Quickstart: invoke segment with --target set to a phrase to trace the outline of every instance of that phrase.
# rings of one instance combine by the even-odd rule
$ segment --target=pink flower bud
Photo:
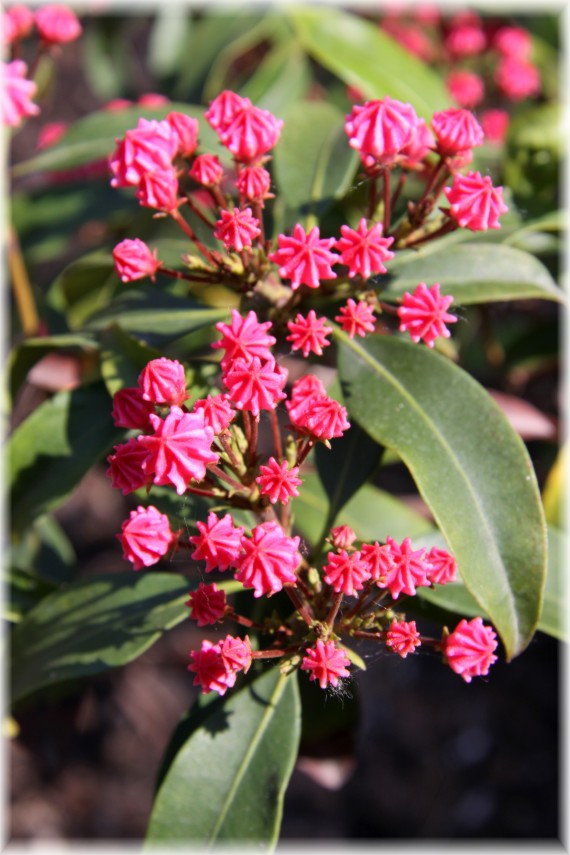
[[[292,236],[278,234],[278,250],[268,255],[269,259],[279,266],[279,273],[283,278],[290,279],[292,290],[297,290],[301,284],[305,284],[312,288],[318,288],[321,280],[336,279],[337,275],[332,270],[331,266],[339,261],[339,256],[329,250],[336,243],[334,238],[321,239],[318,226],[313,227],[307,236],[301,224],[296,224]]]
[[[286,460],[279,464],[272,456],[268,461],[267,465],[260,465],[260,476],[255,479],[260,488],[260,493],[269,497],[271,503],[281,502],[283,504],[287,504],[290,498],[299,495],[298,487],[303,483],[301,479],[297,477],[299,471],[299,467],[294,467],[289,469]]]
[[[540,93],[541,86],[540,75],[537,68],[528,61],[514,57],[505,57],[500,60],[495,72],[494,79],[500,91],[509,99],[516,102],[528,97],[534,97]]]
[[[439,292],[440,284],[436,283],[428,289],[426,283],[420,283],[413,293],[405,292],[402,305],[398,309],[398,316],[401,322],[399,328],[401,332],[408,331],[413,342],[424,341],[428,347],[433,348],[434,341],[439,337],[450,338],[450,333],[444,324],[457,322],[457,318],[446,311],[453,301],[452,295],[441,296]]]
[[[254,416],[258,416],[261,410],[273,410],[286,396],[282,390],[286,383],[287,375],[285,370],[277,366],[273,357],[263,362],[255,356],[250,360],[239,358],[235,359],[224,373],[222,378],[231,400],[237,409],[251,412]]]
[[[253,216],[251,208],[240,210],[236,208],[232,211],[221,210],[221,218],[217,221],[214,236],[223,242],[226,249],[235,250],[239,252],[252,245],[253,240],[260,235],[259,220]]]
[[[78,38],[82,32],[82,28],[74,12],[65,5],[54,4],[40,7],[37,11],[35,17],[36,26],[41,37],[44,41],[51,43],[68,43]]]
[[[167,97],[159,93],[145,93],[138,98],[137,103],[138,105],[146,107],[150,109],[160,107],[170,103],[170,99]]]
[[[64,135],[69,125],[64,122],[51,122],[53,123],[48,123],[41,128],[37,140],[36,147],[38,151],[40,151],[55,145]]]
[[[357,538],[356,534],[352,528],[346,525],[341,525],[330,530],[330,535],[333,545],[338,549],[348,549]]]
[[[367,333],[374,331],[375,325],[375,318],[373,310],[365,301],[354,302],[350,297],[345,305],[339,309],[340,314],[334,318],[340,324],[343,331],[352,339],[357,335],[361,337],[365,337]]]
[[[387,272],[384,262],[394,257],[394,253],[388,249],[394,241],[394,237],[382,238],[382,224],[377,223],[368,228],[366,218],[361,218],[357,229],[355,230],[345,225],[341,226],[342,237],[336,241],[335,246],[341,253],[341,263],[349,267],[349,278],[359,275],[366,279],[375,273],[383,273]]]
[[[34,26],[35,17],[33,11],[26,6],[22,5],[15,5],[10,7],[3,13],[2,40],[4,44],[11,44],[24,38],[30,34]]]
[[[394,620],[391,625],[386,634],[386,646],[395,652],[403,658],[406,658],[409,653],[415,652],[415,648],[421,645],[421,641],[420,636],[416,629],[416,623],[413,621],[410,622]]]
[[[155,282],[155,275],[162,263],[157,258],[157,250],[151,251],[147,245],[139,239],[125,239],[115,247],[112,253],[116,270],[123,283],[130,282],[149,276]]]
[[[329,562],[323,567],[324,581],[331,586],[336,593],[342,592],[348,596],[352,596],[364,587],[364,583],[370,579],[370,574],[367,566],[361,559],[360,550],[349,553],[342,549],[339,553],[329,552],[327,556]]]
[[[143,173],[140,181],[137,196],[141,205],[163,212],[172,214],[179,206],[178,193],[178,180],[174,168],[163,170]]]
[[[444,192],[450,204],[450,216],[462,227],[474,231],[481,231],[500,228],[499,216],[509,210],[503,201],[503,187],[493,187],[491,176],[483,176],[478,172],[470,172],[465,175],[456,174],[451,188],[444,188]]]
[[[329,684],[336,688],[340,677],[350,677],[350,672],[346,669],[351,663],[344,651],[336,647],[334,641],[324,642],[318,638],[314,648],[306,648],[306,654],[301,663],[301,669],[310,672],[310,680],[318,680],[320,687],[325,690]]]
[[[188,541],[195,546],[192,556],[195,561],[202,560],[206,561],[205,571],[218,570],[222,571],[226,570],[236,562],[241,550],[241,538],[243,534],[243,528],[234,526],[232,518],[228,513],[220,520],[214,512],[209,512],[207,524],[197,520],[196,525],[199,531],[199,535],[191,536]]]
[[[218,126],[217,131],[223,145],[227,147],[237,160],[246,164],[253,164],[274,147],[278,140],[283,124],[282,120],[278,120],[268,111],[256,107],[247,99],[243,99],[241,105],[235,110],[230,121],[224,126]]]
[[[171,360],[165,357],[160,357],[149,362],[139,375],[138,382],[144,400],[157,404],[181,405],[189,396],[186,392],[186,381],[184,368],[182,364],[176,360]]]
[[[508,129],[510,118],[507,111],[499,109],[491,109],[482,113],[480,118],[482,127],[487,141],[493,144],[499,145],[504,142]]]
[[[206,120],[214,130],[223,132],[229,125],[238,111],[249,102],[244,98],[229,90],[225,90],[213,100],[204,115]]]
[[[30,100],[35,96],[37,89],[36,83],[26,78],[27,70],[27,64],[20,60],[16,60],[3,65],[3,69],[2,118],[4,125],[11,127],[18,127],[25,118],[36,115],[40,112],[39,107]]]
[[[178,136],[167,121],[146,120],[142,118],[138,120],[137,128],[127,131],[123,139],[118,139],[114,154],[110,161],[110,166],[114,176],[111,182],[112,187],[137,186],[145,175],[156,172],[172,171],[172,162],[177,152],[179,142]]]
[[[116,426],[131,429],[136,429],[147,431],[151,428],[149,417],[150,413],[154,412],[154,407],[153,403],[143,399],[141,390],[137,387],[126,387],[116,392],[113,397],[113,402],[112,417]]]
[[[232,309],[230,325],[219,321],[215,326],[222,335],[222,339],[211,344],[213,349],[223,348],[225,352],[221,365],[224,372],[237,357],[249,360],[256,356],[263,361],[270,360],[272,356],[270,349],[276,342],[276,338],[268,333],[272,326],[271,321],[260,323],[254,311],[249,311],[244,317],[236,309]]]
[[[223,176],[223,167],[217,156],[210,154],[203,154],[196,157],[188,174],[198,183],[208,187],[212,187],[220,183]]]
[[[370,101],[361,106],[355,105],[345,124],[345,130],[349,138],[349,145],[361,153],[372,157],[381,164],[385,166],[392,164],[400,152],[412,139],[415,133],[417,117],[412,105],[386,97],[382,99]]]
[[[136,510],[131,511],[129,519],[122,524],[122,534],[117,536],[122,545],[124,558],[132,562],[134,571],[150,566],[158,562],[170,549],[176,541],[177,537],[171,530],[167,516],[161,513],[153,506],[144,507],[139,505]]]
[[[253,527],[251,538],[243,536],[241,540],[242,552],[235,562],[236,569],[235,578],[247,588],[254,588],[254,597],[257,598],[265,594],[269,596],[281,590],[284,584],[295,586],[297,582],[296,571],[301,561],[301,557],[298,551],[300,536],[291,538],[287,537],[278,523],[271,521]]]
[[[142,462],[147,456],[146,450],[137,442],[136,438],[131,438],[126,443],[115,446],[114,453],[107,458],[110,465],[106,473],[112,482],[112,486],[116,489],[120,489],[124,496],[152,481],[152,476],[145,472],[142,467]]]
[[[410,538],[405,538],[400,546],[391,538],[387,536],[387,545],[390,550],[390,557],[392,561],[392,568],[388,573],[386,579],[377,581],[378,586],[382,588],[388,588],[392,597],[395,601],[401,593],[412,595],[416,595],[416,587],[429,585],[425,560],[425,549],[412,551]]]
[[[314,310],[310,309],[305,319],[299,312],[296,317],[295,321],[288,321],[287,326],[291,334],[285,339],[292,342],[292,350],[295,351],[301,349],[305,359],[310,352],[321,357],[322,354],[322,348],[331,345],[327,338],[333,331],[332,327],[327,326],[325,317],[317,318]]]
[[[481,77],[474,73],[466,70],[456,70],[449,74],[446,81],[446,85],[453,99],[460,107],[467,108],[473,108],[480,104],[485,95],[484,83]]]
[[[479,23],[465,23],[452,27],[445,40],[445,46],[453,57],[461,57],[477,55],[484,50],[486,43],[485,35]]]
[[[200,583],[196,591],[190,593],[189,599],[185,604],[190,607],[190,617],[197,621],[198,627],[214,624],[224,617],[226,602],[225,590],[219,590],[215,584],[208,584]]]
[[[178,137],[179,142],[177,150],[177,154],[187,157],[191,156],[195,151],[197,147],[199,127],[197,119],[178,112],[172,112],[167,115],[166,120],[175,132]]]
[[[467,110],[458,108],[450,108],[450,109],[435,113],[432,118],[431,124],[436,136],[438,152],[443,156],[452,156],[481,145],[484,139],[483,131],[473,114]]]
[[[515,58],[521,60],[525,60],[529,58],[532,48],[532,39],[529,32],[520,27],[508,26],[503,26],[495,34],[493,38],[493,48],[506,57]]]
[[[453,671],[461,676],[468,684],[474,676],[482,676],[488,674],[489,668],[498,659],[494,652],[497,647],[496,635],[492,628],[484,625],[481,617],[477,617],[469,622],[465,619],[460,622],[454,631],[445,637],[443,641],[443,650],[445,658]]]
[[[254,201],[261,202],[266,199],[275,197],[269,191],[271,180],[270,174],[262,166],[252,166],[242,169],[236,182],[236,186],[241,196],[248,201]]]

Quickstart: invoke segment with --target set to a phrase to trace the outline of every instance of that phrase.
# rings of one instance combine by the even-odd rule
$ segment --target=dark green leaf
[[[299,738],[300,716],[296,675],[282,676],[277,668],[272,668],[236,693],[230,693],[223,703],[214,701],[171,765],[155,800],[146,839],[149,846],[176,841],[211,846],[217,843],[246,843],[257,848],[273,847],[277,841],[282,813],[283,795],[295,762]]]
[[[379,29],[378,25],[355,15],[329,7],[321,9],[314,7],[292,7],[288,12],[295,26],[302,45],[309,54],[348,84],[360,89],[365,98],[373,99],[388,96],[411,104],[420,115],[429,121],[434,111],[448,108],[450,100],[442,80],[431,68],[412,55]]]
[[[453,294],[455,304],[466,305],[486,302],[536,298],[562,302],[565,298],[563,292],[558,288],[546,267],[532,255],[516,248],[499,244],[469,243],[445,248],[438,252],[425,253],[419,248],[416,256],[408,255],[399,262],[392,261],[389,272],[394,275],[381,295],[387,299],[401,297],[405,291],[413,291],[421,281],[430,285],[439,282],[442,294]],[[379,281],[382,287],[384,276]]]
[[[310,70],[306,55],[297,45],[288,40],[275,46],[261,62],[245,86],[241,87],[241,94],[251,100],[256,106],[268,110],[279,118],[293,103],[300,101],[305,95],[310,82]]]
[[[111,416],[112,402],[102,382],[70,392],[61,392],[41,405],[16,429],[8,444],[8,470],[12,501],[11,524],[16,531],[21,531],[38,516],[62,503],[76,486],[92,465],[96,462],[120,440],[125,432],[114,427]]]
[[[407,466],[457,561],[465,584],[500,632],[509,658],[522,651],[531,638],[540,615],[546,568],[545,524],[532,465],[523,444],[492,399],[469,375],[442,357],[424,348],[396,338],[376,337],[359,344],[336,329],[340,347],[339,367],[347,408],[375,440],[395,449]]]

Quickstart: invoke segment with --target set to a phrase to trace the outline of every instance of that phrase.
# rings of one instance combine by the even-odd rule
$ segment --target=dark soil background
[[[366,841],[423,839],[556,841],[561,835],[561,799],[560,644],[539,633],[523,655],[510,664],[496,663],[488,677],[467,685],[431,655],[422,652],[405,660],[365,646],[360,649],[368,667],[346,689],[360,698],[360,722],[326,738],[305,742],[285,800],[282,840]],[[90,840],[94,842],[141,839],[145,833],[159,764],[176,723],[197,695],[187,668],[188,652],[202,636],[189,621],[168,633],[138,660],[124,668],[34,698],[14,712],[20,733],[8,743],[9,830],[12,841]],[[56,513],[78,552],[79,576],[126,569],[115,535],[129,510],[125,500],[111,488],[103,466],[87,475],[73,498]],[[77,73],[81,63],[79,43],[64,50],[58,87],[41,121],[69,120],[100,106]],[[551,375],[521,391],[534,405],[556,416],[558,378]],[[33,153],[40,120],[33,120],[19,137],[14,156],[20,159]],[[20,416],[44,397],[34,386],[27,386],[20,401]],[[138,92],[158,91],[141,67]],[[74,245],[75,255],[93,247]],[[408,482],[402,477],[399,489],[407,489]],[[53,270],[43,270],[47,281]]]

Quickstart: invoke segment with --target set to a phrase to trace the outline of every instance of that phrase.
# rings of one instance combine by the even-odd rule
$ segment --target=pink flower
[[[232,321],[229,325],[222,322],[216,323],[216,328],[222,335],[222,339],[212,344],[213,349],[222,348],[226,351],[221,363],[223,371],[237,358],[249,360],[256,356],[263,361],[271,358],[270,347],[276,343],[276,339],[268,333],[272,326],[270,321],[259,323],[257,316],[254,311],[250,311],[243,317],[236,309],[232,309]]]
[[[439,548],[433,547],[425,558],[425,563],[428,581],[432,584],[445,584],[455,581],[457,572],[457,564],[455,558],[448,552]]]
[[[318,226],[313,227],[307,236],[301,224],[296,224],[292,236],[278,234],[278,250],[269,254],[268,258],[279,266],[279,273],[283,278],[290,279],[292,290],[297,290],[301,284],[305,284],[312,288],[318,288],[321,280],[336,279],[336,275],[330,266],[338,262],[339,256],[329,250],[335,243],[335,238],[321,239]]]
[[[396,157],[414,136],[417,117],[412,105],[386,97],[382,99],[370,101],[361,106],[353,106],[351,114],[346,117],[345,130],[349,138],[349,145],[364,155],[369,155],[384,166],[394,163]]]
[[[82,28],[74,12],[65,5],[54,4],[41,7],[36,11],[35,20],[37,29],[42,39],[47,42],[54,43],[68,43],[78,38],[82,32]]]
[[[236,181],[236,186],[241,196],[250,201],[263,202],[263,200],[274,197],[274,194],[269,193],[271,178],[270,174],[262,166],[251,166],[242,169]]]
[[[479,24],[474,24],[465,23],[452,28],[445,39],[445,46],[450,53],[455,57],[473,56],[480,53],[484,50],[486,42],[485,34]]]
[[[301,669],[310,672],[310,680],[318,680],[321,688],[326,689],[329,684],[336,688],[339,678],[351,676],[346,667],[350,665],[350,661],[344,652],[335,646],[334,641],[324,642],[318,639],[314,648],[306,648],[306,654],[301,663]]]
[[[127,442],[114,447],[114,453],[108,456],[107,459],[110,465],[106,473],[112,482],[112,486],[116,489],[120,489],[124,496],[148,483],[152,482],[152,475],[144,471],[142,467],[142,461],[146,459],[147,454],[146,449],[142,448],[135,438],[130,438]]]
[[[494,79],[500,91],[508,98],[513,101],[519,101],[529,97],[533,97],[539,94],[541,89],[540,75],[537,68],[529,62],[515,57],[505,57],[500,60],[495,72]]]
[[[177,406],[172,406],[169,415],[163,420],[152,413],[149,418],[156,432],[153,436],[140,435],[137,440],[148,450],[148,456],[143,465],[145,471],[154,473],[154,483],[158,485],[173,484],[179,496],[183,494],[191,480],[201,481],[205,476],[208,463],[217,463],[219,455],[210,449],[214,437],[213,430],[205,425],[202,413],[185,413]]]
[[[444,192],[450,204],[450,216],[462,227],[474,231],[480,231],[500,228],[499,216],[509,210],[504,203],[502,187],[493,187],[491,176],[483,176],[478,172],[468,172],[467,175],[455,174],[452,188],[444,188]]]
[[[410,538],[405,538],[400,546],[391,538],[387,536],[387,545],[390,549],[393,565],[384,582],[380,580],[376,583],[382,588],[387,587],[394,600],[402,593],[409,595],[415,595],[417,586],[424,586],[429,584],[425,562],[425,549],[412,551]]]
[[[340,314],[334,318],[340,323],[341,327],[349,336],[352,339],[357,335],[364,338],[367,332],[373,332],[375,327],[375,318],[373,310],[366,302],[362,301],[357,302],[349,298],[345,306],[340,308]]]
[[[449,74],[446,81],[446,85],[454,101],[461,107],[466,108],[472,108],[480,104],[485,95],[485,90],[482,78],[478,75],[472,72],[465,70],[455,70]]]
[[[333,399],[328,397],[324,392],[319,392],[319,388],[323,388],[321,383],[317,380],[318,385],[305,383],[299,387],[300,380],[304,381],[309,378],[302,377],[293,387],[291,400],[285,403],[293,427],[300,433],[309,434],[312,438],[327,441],[333,438],[341,436],[350,426],[345,408]]]
[[[220,644],[220,655],[228,672],[235,674],[243,670],[246,674],[252,662],[252,650],[248,635],[243,639],[227,635],[225,639]]]
[[[432,118],[431,124],[436,136],[438,152],[443,156],[452,156],[481,145],[484,139],[483,131],[473,114],[467,110],[459,108],[450,108],[450,109],[435,113]]]
[[[276,365],[275,360],[271,357],[263,362],[255,355],[250,361],[240,358],[234,359],[222,377],[230,398],[238,410],[250,411],[254,416],[258,416],[261,410],[273,410],[286,396],[283,391],[287,378],[285,370]]]
[[[36,146],[37,150],[40,151],[55,145],[60,139],[62,139],[69,126],[68,123],[62,122],[50,122],[43,126],[39,131]]]
[[[221,210],[221,218],[216,223],[215,237],[223,242],[226,249],[233,249],[239,252],[252,245],[253,240],[260,235],[259,220],[253,217],[251,207],[240,210],[236,208],[232,211]]]
[[[134,570],[150,566],[158,562],[170,549],[176,541],[177,537],[171,530],[167,516],[161,513],[153,506],[144,507],[139,505],[136,510],[131,511],[129,519],[122,523],[122,534],[116,536],[123,546],[123,557],[131,562]]]
[[[141,239],[125,239],[115,247],[112,253],[116,270],[122,282],[131,282],[148,276],[155,282],[155,275],[162,264],[157,258],[157,250],[152,251]]]
[[[494,144],[502,144],[506,138],[509,122],[509,115],[507,111],[499,109],[491,109],[482,113],[480,119],[486,140]]]
[[[271,503],[274,504],[279,501],[283,504],[287,504],[290,498],[300,495],[297,487],[303,483],[301,479],[297,477],[299,471],[299,467],[293,467],[289,469],[286,460],[279,464],[272,456],[266,465],[260,465],[260,475],[255,480],[260,486],[260,491],[261,495],[267,495]]]
[[[189,594],[189,599],[186,604],[190,609],[190,617],[197,621],[198,627],[214,624],[224,617],[226,605],[226,596],[224,590],[219,590],[215,584],[208,584],[200,583],[197,589]]]
[[[122,427],[130,429],[149,430],[151,426],[149,419],[149,414],[154,412],[154,405],[150,402],[143,399],[141,390],[137,387],[126,387],[117,391],[113,397],[113,403],[112,416],[114,423],[117,427]]]
[[[160,107],[169,103],[170,103],[170,99],[159,93],[145,93],[140,96],[137,101],[137,104],[149,108],[153,108]]]
[[[284,584],[296,585],[297,579],[295,572],[302,560],[298,550],[300,538],[298,536],[291,538],[287,537],[277,522],[269,521],[256,526],[252,531],[250,538],[243,536],[241,542],[243,552],[235,563],[237,570],[234,577],[247,588],[254,588],[254,597],[257,598],[265,594],[269,596],[281,590]]]
[[[113,99],[104,105],[103,109],[110,112],[120,112],[132,106],[133,102],[128,99],[118,98],[117,99]]]
[[[124,139],[117,139],[117,144],[114,155],[110,162],[110,166],[114,176],[111,182],[112,187],[138,186],[144,175],[150,173],[167,171],[172,169],[172,162],[177,152],[179,141],[176,133],[167,121],[146,120],[142,118],[138,120],[137,128],[126,132]]]
[[[450,338],[450,333],[444,324],[457,322],[457,318],[446,311],[453,301],[452,295],[440,296],[439,290],[440,286],[437,282],[429,288],[425,283],[420,283],[413,293],[405,292],[402,305],[398,309],[397,313],[401,322],[399,328],[401,332],[408,331],[413,342],[418,343],[421,339],[431,348],[438,337]]]
[[[223,167],[218,157],[212,154],[205,153],[196,157],[188,174],[198,183],[208,187],[212,187],[220,183],[223,176]]]
[[[204,116],[206,120],[215,131],[222,131],[226,130],[236,114],[246,103],[246,99],[229,90],[224,90],[211,102],[209,107]]]
[[[383,586],[385,586],[386,581],[394,566],[391,547],[388,545],[381,546],[377,541],[372,544],[368,544],[364,543],[361,548],[361,561],[368,571],[370,579],[377,581]]]
[[[492,628],[484,625],[481,617],[477,617],[469,622],[465,619],[460,622],[454,631],[444,638],[443,645],[443,651],[447,662],[453,671],[461,676],[468,684],[474,676],[482,676],[488,674],[489,668],[498,659],[494,652],[497,647],[496,635]]]
[[[382,238],[382,225],[377,223],[368,228],[365,217],[361,219],[356,231],[343,224],[341,228],[342,237],[335,242],[335,248],[341,252],[340,262],[349,267],[349,277],[361,276],[366,280],[374,273],[384,273],[388,271],[382,263],[394,257],[394,253],[387,248],[394,242],[394,237]]]
[[[165,357],[160,357],[149,362],[139,375],[138,382],[141,389],[143,399],[157,404],[181,405],[189,397],[186,391],[186,379],[183,365],[176,360],[171,360]]]
[[[235,684],[236,675],[227,669],[221,654],[220,644],[214,644],[210,641],[204,640],[200,651],[191,651],[192,662],[188,666],[188,670],[195,673],[193,684],[201,686],[203,695],[215,690],[221,696]]]
[[[11,44],[24,38],[31,33],[33,28],[35,19],[34,14],[27,6],[21,5],[12,5],[3,13],[2,30],[3,43]]]
[[[352,528],[346,525],[331,528],[330,535],[332,543],[336,549],[348,549],[356,539],[356,534]]]
[[[339,553],[329,552],[327,556],[329,562],[323,568],[325,582],[333,586],[333,590],[337,593],[342,592],[348,596],[353,596],[355,592],[363,588],[364,584],[370,577],[367,567],[361,560],[360,550],[349,553],[342,549]]]
[[[254,163],[276,145],[284,122],[275,118],[269,111],[257,108],[246,97],[237,108],[228,122],[224,127],[218,126],[217,131],[223,145],[227,147],[238,161],[248,164]]]
[[[35,96],[37,89],[36,83],[26,78],[27,70],[27,64],[19,59],[3,65],[2,119],[5,126],[18,127],[26,117],[36,115],[40,112],[39,107],[30,100]]]
[[[140,205],[171,214],[179,207],[178,190],[178,179],[174,168],[144,173],[140,180],[137,195]]]
[[[227,429],[229,425],[236,416],[228,396],[224,393],[214,396],[208,395],[206,399],[200,399],[196,401],[193,408],[194,412],[202,411],[206,425],[212,427],[216,435]]]
[[[178,112],[171,112],[166,116],[166,120],[174,131],[178,139],[177,153],[185,158],[193,155],[197,147],[199,127],[197,119]]]
[[[298,313],[294,322],[293,319],[286,324],[291,334],[285,340],[292,342],[292,350],[295,351],[301,349],[305,358],[311,353],[322,356],[322,348],[331,345],[327,338],[332,332],[332,328],[326,325],[326,317],[317,318],[314,310],[311,309],[306,317]]]
[[[508,26],[503,26],[495,34],[493,38],[493,47],[504,56],[524,60],[528,59],[530,55],[532,47],[532,39],[529,32],[520,27]]]
[[[243,528],[234,526],[233,520],[228,513],[221,519],[213,512],[209,512],[207,523],[195,522],[200,534],[189,538],[189,540],[195,547],[191,557],[195,560],[206,560],[205,571],[209,572],[216,569],[222,571],[226,570],[235,563],[240,553]]]
[[[415,648],[421,645],[420,635],[416,629],[416,623],[413,621],[409,622],[393,620],[391,625],[386,634],[386,646],[404,658],[410,653],[414,652]]]
[[[435,146],[435,138],[427,126],[424,119],[417,118],[416,125],[416,132],[410,143],[402,148],[400,155],[398,159],[401,166],[408,169],[417,169],[421,168],[422,162]]]

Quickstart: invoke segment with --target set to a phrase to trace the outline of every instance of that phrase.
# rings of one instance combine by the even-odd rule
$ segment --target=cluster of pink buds
[[[172,112],[162,121],[141,120],[119,140],[111,162],[113,187],[134,187],[141,204],[173,219],[191,242],[185,270],[171,269],[140,239],[125,238],[113,251],[114,264],[123,283],[168,276],[194,283],[222,283],[240,295],[241,305],[217,324],[211,353],[219,368],[215,389],[205,398],[193,401],[182,362],[164,357],[152,360],[141,372],[136,386],[114,394],[114,423],[134,433],[108,457],[111,482],[126,495],[143,489],[152,496],[153,485],[173,488],[179,496],[195,495],[209,503],[207,521],[197,520],[190,536],[152,504],[133,509],[119,536],[125,557],[137,571],[176,553],[178,562],[187,554],[201,574],[216,573],[216,582],[199,584],[189,595],[190,616],[201,628],[233,621],[249,633],[258,632],[265,645],[253,650],[248,639],[227,635],[222,642],[204,641],[200,651],[192,651],[190,669],[202,691],[224,694],[255,659],[278,659],[284,672],[299,668],[324,689],[350,676],[350,642],[365,638],[404,658],[421,646],[436,649],[465,680],[487,673],[497,644],[495,633],[478,619],[436,639],[424,637],[401,611],[402,603],[423,587],[446,584],[456,578],[456,562],[445,549],[413,549],[411,540],[359,543],[355,531],[344,525],[331,529],[327,555],[311,554],[295,531],[292,505],[303,489],[303,469],[314,446],[328,446],[350,429],[347,412],[311,370],[291,380],[281,358],[288,347],[293,360],[321,357],[335,335],[356,339],[374,335],[379,314],[389,315],[410,338],[431,348],[457,319],[449,310],[454,297],[440,293],[440,284],[420,283],[395,306],[378,300],[378,290],[396,252],[457,228],[495,229],[503,212],[502,191],[476,172],[462,172],[484,134],[472,112],[455,108],[435,114],[428,127],[410,105],[386,98],[356,106],[346,120],[347,145],[357,149],[370,190],[367,215],[341,227],[341,236],[321,236],[319,227],[295,224],[290,234],[278,234],[274,244],[266,239],[263,212],[270,193],[269,153],[278,141],[283,122],[227,90],[211,102],[204,116],[234,160],[229,171],[226,157],[200,150],[197,120]],[[286,594],[293,612],[255,622],[229,605],[218,575],[225,572],[257,599]],[[413,172],[424,184],[424,191],[393,228],[391,216],[408,175]],[[194,219],[210,227],[217,249],[206,248],[195,236]],[[230,510],[248,511],[257,521],[248,527],[236,524]],[[306,306],[316,291],[329,312],[321,314]],[[450,206],[436,211],[438,198],[445,195]],[[401,176],[394,192],[389,182],[397,169]]]

